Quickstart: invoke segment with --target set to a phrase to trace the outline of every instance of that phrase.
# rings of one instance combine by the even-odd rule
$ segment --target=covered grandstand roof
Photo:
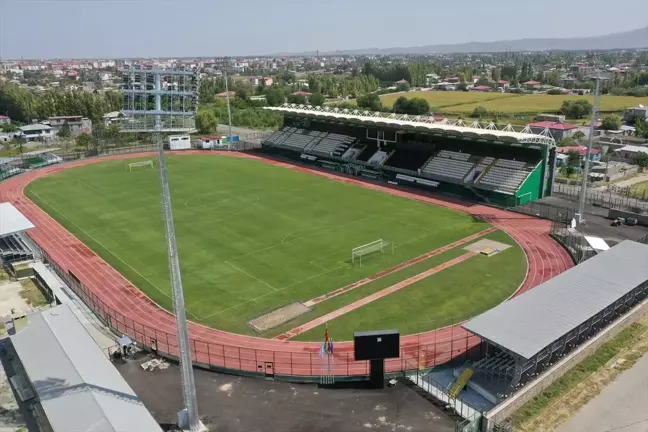
[[[618,300],[648,279],[648,246],[627,240],[608,250],[597,255],[533,289],[498,306],[476,317],[463,325],[465,329],[525,359],[531,358],[545,348]]]
[[[7,235],[24,231],[35,227],[18,209],[17,209],[10,203],[6,202],[4,203],[0,203],[0,237]]]
[[[29,316],[29,323],[26,328],[10,338],[54,432],[86,431],[101,432],[127,431],[148,432],[161,432],[160,427],[138,397],[111,363],[67,305],[63,304],[40,313]]]
[[[494,141],[502,141],[530,145],[534,144],[555,145],[554,139],[548,136],[514,131],[509,124],[504,130],[499,130],[492,122],[487,128],[477,127],[477,121],[470,126],[466,126],[460,123],[454,125],[435,122],[434,117],[424,116],[413,116],[354,110],[291,104],[285,104],[280,107],[266,107],[266,109],[325,119],[333,119],[349,121],[367,125],[404,128],[416,131],[423,131],[473,139],[484,139]]]

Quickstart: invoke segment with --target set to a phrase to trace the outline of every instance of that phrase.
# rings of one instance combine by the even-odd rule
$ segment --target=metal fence
[[[596,251],[592,248],[586,240],[584,233],[580,232],[576,228],[572,228],[570,224],[559,221],[553,221],[551,226],[550,235],[561,244],[569,253],[576,264],[580,263],[596,255]]]
[[[636,192],[632,189],[628,187],[618,187],[611,185],[604,190],[601,189],[587,190],[585,199],[586,203],[598,207],[619,209],[641,214],[648,214],[648,191]],[[561,184],[555,184],[553,188],[553,195],[572,200],[579,200],[581,187]]]
[[[512,207],[507,209],[508,210],[553,221],[559,221],[565,223],[570,223],[575,214],[575,210],[571,208],[557,206],[538,201],[534,201],[521,206]]]

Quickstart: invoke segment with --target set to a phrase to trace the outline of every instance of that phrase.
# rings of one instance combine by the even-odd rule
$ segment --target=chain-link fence
[[[596,251],[591,247],[585,238],[585,235],[576,228],[572,228],[570,224],[559,221],[553,221],[551,226],[550,235],[565,247],[572,257],[575,263],[580,263],[596,255]]]
[[[606,208],[613,208],[641,214],[648,214],[648,189],[644,189],[640,190],[632,187],[618,187],[613,184],[604,189],[588,189],[585,195],[585,203],[595,206]],[[581,188],[582,187],[562,184],[554,184],[552,195],[572,200],[579,200]]]

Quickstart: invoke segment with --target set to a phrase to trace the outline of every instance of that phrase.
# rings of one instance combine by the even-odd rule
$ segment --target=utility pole
[[[594,134],[598,118],[598,114],[600,90],[600,71],[597,71],[594,104],[592,110],[591,123],[589,133],[587,150],[584,164],[580,198],[577,216],[577,223],[580,224],[584,222],[584,208],[585,204],[590,160]]]
[[[225,81],[226,95],[228,115],[228,148],[232,149],[231,148],[232,142],[232,124],[231,115],[230,98],[228,84],[228,78],[226,70],[224,73]]]

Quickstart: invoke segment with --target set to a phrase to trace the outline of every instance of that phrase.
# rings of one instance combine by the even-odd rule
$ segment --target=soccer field
[[[248,159],[212,156],[171,156],[167,159],[188,316],[194,321],[232,332],[257,335],[247,321],[293,302],[304,302],[488,228],[487,224],[451,210]],[[137,159],[123,159],[64,170],[28,185],[27,195],[162,307],[172,310],[165,241],[160,206],[158,169],[144,167],[128,172],[128,163]],[[526,270],[524,252],[507,234],[497,231],[484,236],[513,246],[490,258],[476,256],[344,316],[345,322],[361,321],[364,329],[378,328],[385,323],[384,304],[392,299],[396,306],[388,315],[390,325],[403,322],[403,332],[423,331],[462,315],[480,313],[508,297],[523,280]],[[313,306],[311,311],[260,335],[268,338],[467,253],[462,247],[456,247]],[[365,257],[361,267],[350,262],[352,248],[380,239],[390,242],[384,252]],[[312,334],[311,340],[319,340],[321,335]]]

